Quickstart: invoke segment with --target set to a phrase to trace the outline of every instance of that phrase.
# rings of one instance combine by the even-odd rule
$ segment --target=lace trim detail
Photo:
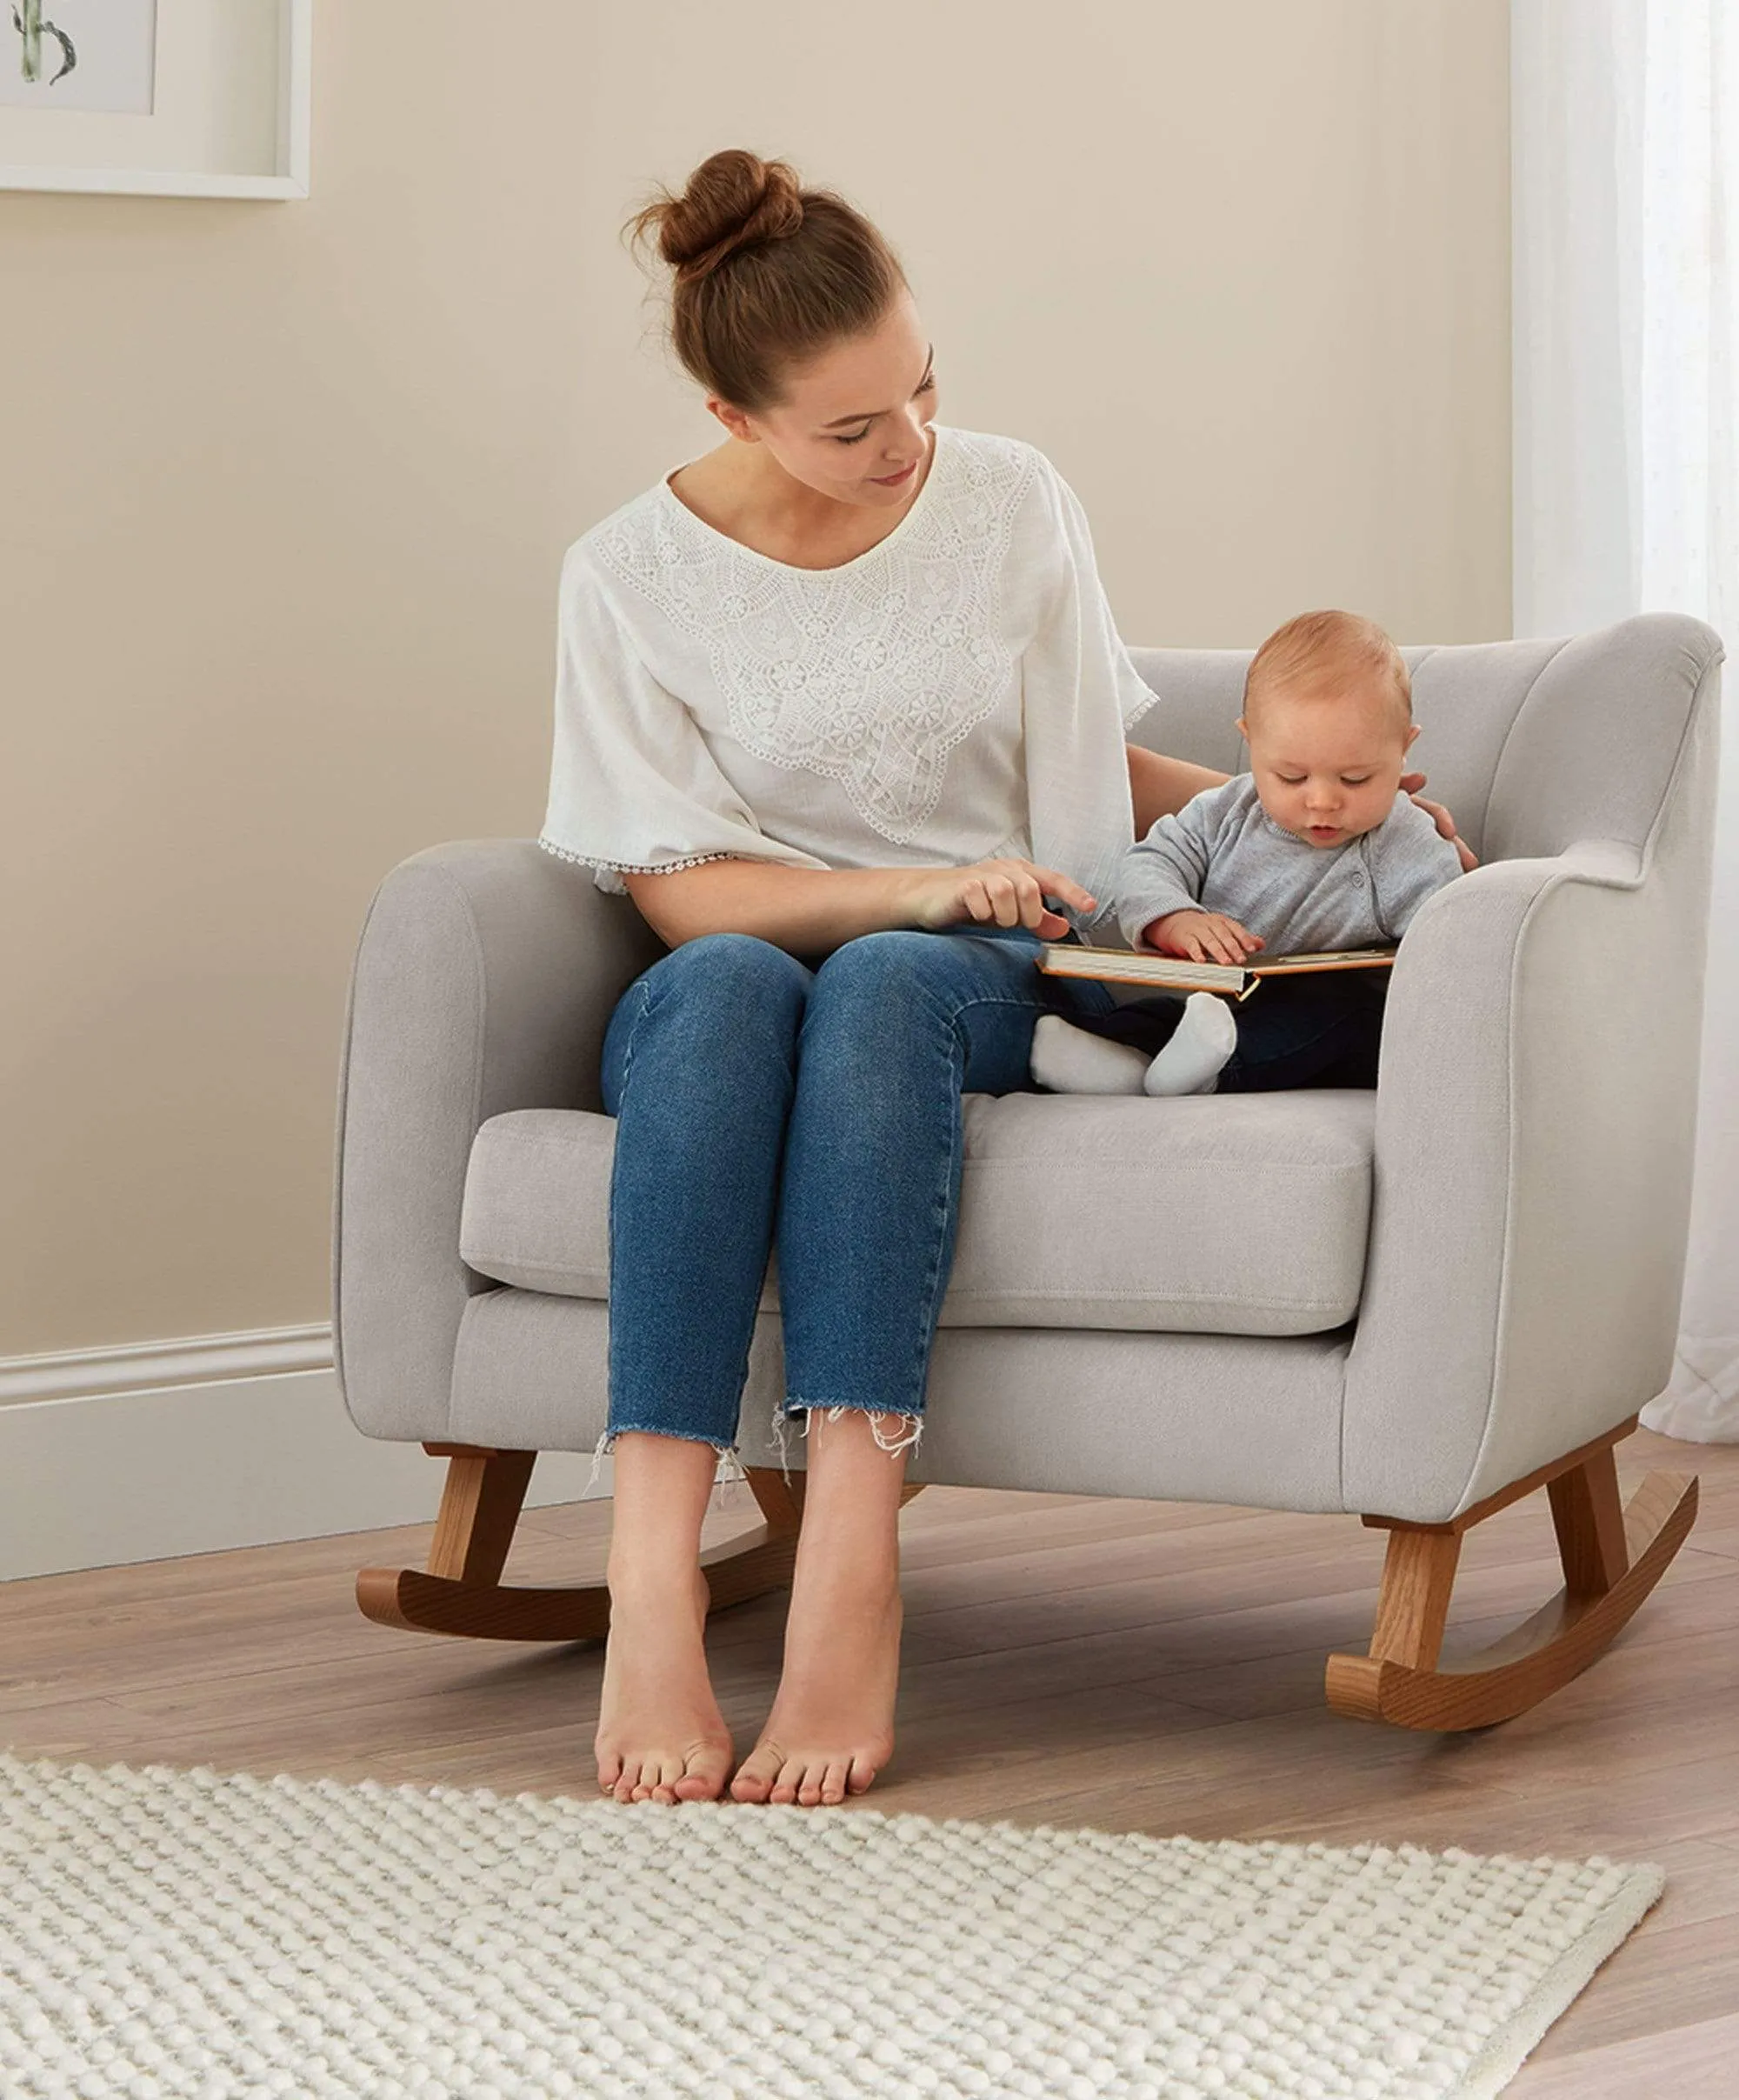
[[[714,861],[740,857],[721,852],[694,855],[656,865],[626,863],[576,853],[540,837],[536,843],[543,850],[566,861],[594,869],[618,873],[659,874],[681,870]]]
[[[1149,688],[1142,698],[1124,712],[1122,718],[1123,730],[1128,730],[1142,719],[1159,700],[1160,696]]]
[[[594,543],[601,562],[705,650],[737,742],[765,763],[839,782],[862,820],[893,844],[909,845],[937,809],[949,754],[992,710],[1009,688],[1017,652],[1003,634],[1001,583],[1014,519],[1035,480],[1039,455],[1022,443],[938,430],[931,476],[907,525],[839,570],[804,570],[758,557],[702,523],[665,487],[600,528]]]

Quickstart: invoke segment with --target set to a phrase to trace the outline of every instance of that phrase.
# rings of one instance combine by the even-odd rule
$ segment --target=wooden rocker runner
[[[1446,1524],[1416,1524],[1367,1515],[1365,1523],[1390,1532],[1369,1653],[1331,1655],[1325,1671],[1328,1703],[1339,1713],[1429,1731],[1476,1729],[1514,1717],[1544,1698],[1588,1666],[1610,1643],[1662,1577],[1690,1530],[1697,1508],[1697,1478],[1662,1472],[1649,1475],[1626,1506],[1620,1503],[1613,1447],[1638,1426],[1634,1416],[1616,1430],[1488,1497]],[[1473,1525],[1543,1485],[1548,1491],[1565,1579],[1563,1590],[1507,1637],[1445,1663],[1439,1661],[1462,1537]]]
[[[604,1637],[609,1626],[609,1595],[603,1583],[543,1588],[507,1586],[499,1582],[537,1455],[533,1451],[430,1443],[424,1450],[450,1463],[427,1570],[364,1569],[356,1577],[358,1607],[372,1621],[402,1629],[492,1639],[563,1642]],[[703,1551],[701,1563],[710,1592],[710,1610],[716,1611],[790,1583],[806,1484],[800,1470],[786,1480],[776,1469],[748,1468],[745,1474],[763,1519],[742,1535]],[[902,1503],[921,1491],[919,1484],[907,1484]]]
[[[1341,1714],[1429,1731],[1482,1728],[1522,1713],[1587,1667],[1613,1640],[1663,1574],[1692,1527],[1698,1501],[1696,1477],[1651,1473],[1624,1507],[1619,1502],[1614,1447],[1637,1425],[1634,1417],[1615,1430],[1487,1498],[1449,1523],[1432,1526],[1370,1516],[1363,1521],[1390,1534],[1369,1653],[1331,1655],[1325,1675],[1329,1705]],[[450,1462],[427,1570],[364,1569],[356,1578],[357,1603],[370,1619],[402,1629],[493,1639],[561,1642],[603,1637],[609,1626],[609,1597],[603,1583],[545,1588],[503,1586],[499,1580],[536,1461],[535,1452],[431,1443],[424,1450]],[[1462,1537],[1474,1524],[1543,1485],[1549,1497],[1566,1580],[1562,1591],[1509,1636],[1445,1663],[1440,1658]],[[790,1583],[802,1517],[803,1476],[751,1467],[746,1474],[763,1521],[702,1555],[715,1612]],[[908,1484],[903,1501],[922,1490]]]

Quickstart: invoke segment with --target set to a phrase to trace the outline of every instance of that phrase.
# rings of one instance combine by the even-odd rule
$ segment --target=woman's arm
[[[957,923],[1024,924],[1047,940],[1062,937],[1069,923],[1043,905],[1046,893],[1078,910],[1091,910],[1096,902],[1078,883],[1057,871],[1016,858],[995,859],[963,867],[812,870],[731,857],[664,873],[623,875],[624,886],[646,921],[670,948],[716,931],[755,935],[800,957],[819,957],[863,934],[902,928],[937,930]]]
[[[913,924],[906,895],[911,870],[810,870],[733,857],[666,873],[624,875],[622,880],[642,915],[669,947],[719,930],[756,936],[797,955],[822,954],[861,934]]]
[[[812,870],[728,857],[666,873],[623,875],[624,886],[648,923],[670,947],[719,930],[751,934],[799,956],[820,956],[863,934],[897,928],[976,923],[1024,923],[1050,938],[1065,930],[1065,923],[1043,911],[1036,900],[1041,889],[1077,909],[1094,909],[1086,890],[1053,870],[1038,868],[1035,881],[1024,882],[1018,871],[1034,864],[1010,861],[981,863],[975,869]],[[1175,813],[1202,790],[1223,783],[1229,776],[1129,744],[1126,749],[1137,837],[1143,837],[1160,816]]]
[[[1126,750],[1134,810],[1136,838],[1142,838],[1162,816],[1176,814],[1193,797],[1207,789],[1223,784],[1230,776],[1129,743]]]

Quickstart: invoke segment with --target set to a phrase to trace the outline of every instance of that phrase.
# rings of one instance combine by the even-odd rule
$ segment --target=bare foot
[[[734,1746],[709,1681],[703,1636],[710,1595],[704,1577],[696,1565],[689,1590],[644,1582],[611,1585],[611,1611],[600,1717],[595,1743],[600,1790],[623,1803],[650,1799],[662,1803],[717,1798],[730,1771]]]
[[[794,1589],[780,1687],[762,1737],[731,1782],[730,1796],[742,1802],[833,1805],[867,1790],[891,1756],[903,1610],[895,1570],[856,1585],[835,1570]]]

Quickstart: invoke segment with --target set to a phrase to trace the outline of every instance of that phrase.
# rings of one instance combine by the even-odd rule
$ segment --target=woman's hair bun
[[[665,193],[638,215],[635,230],[642,235],[656,232],[658,252],[683,280],[705,276],[742,248],[791,237],[803,223],[804,205],[798,172],[783,160],[765,160],[748,150],[731,149],[715,153],[693,171],[681,197]]]
[[[710,394],[746,411],[762,410],[782,399],[790,372],[830,344],[876,328],[906,284],[898,260],[877,229],[836,191],[804,187],[792,165],[740,149],[714,153],[693,170],[680,195],[661,187],[623,229],[642,253],[653,249],[675,275],[670,288],[670,340],[686,371]]]

